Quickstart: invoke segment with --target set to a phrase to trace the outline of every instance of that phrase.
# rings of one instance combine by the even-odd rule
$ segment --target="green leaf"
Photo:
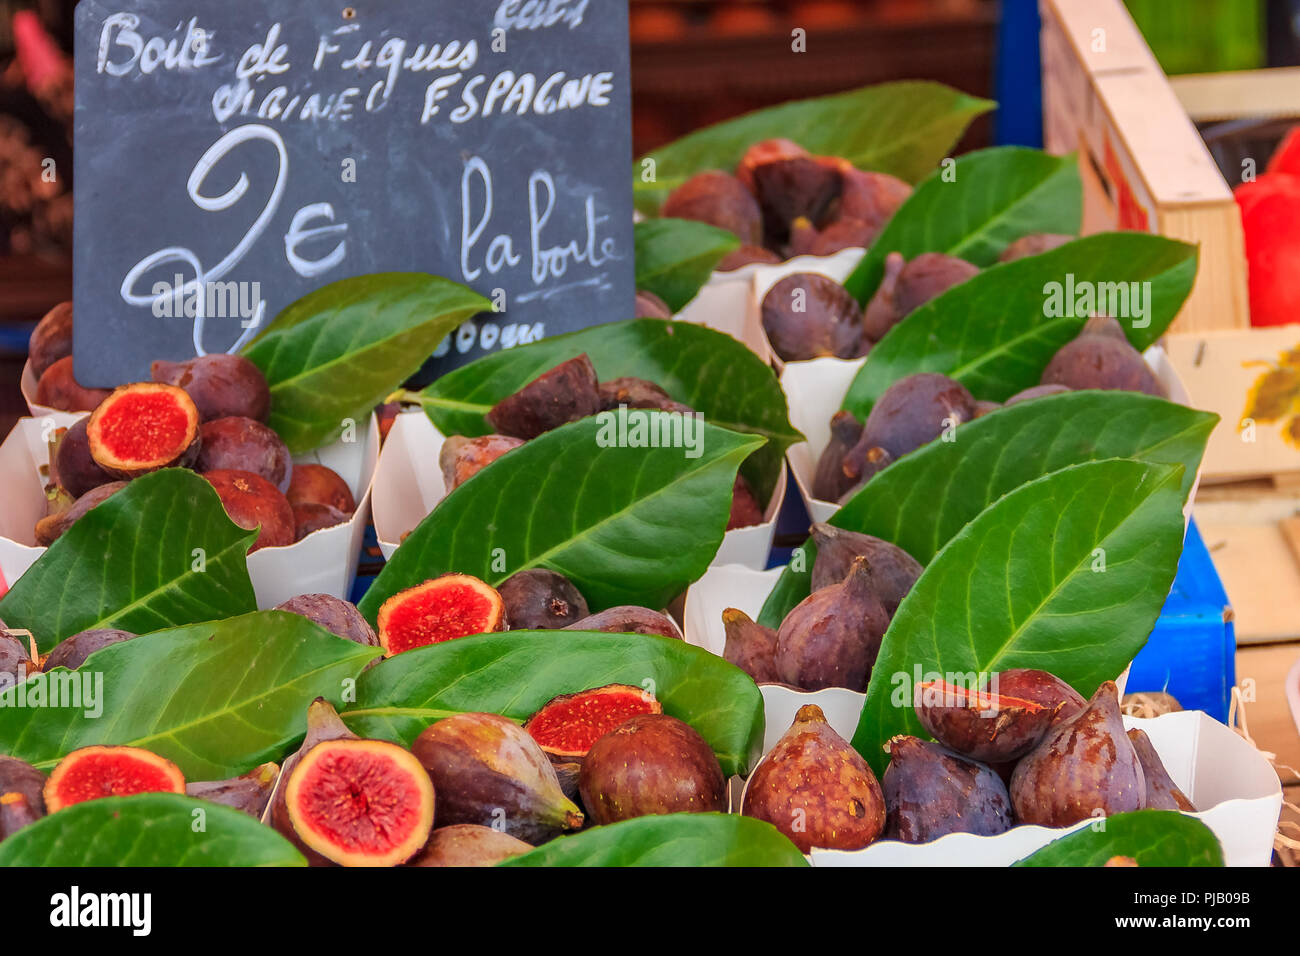
[[[628,376],[647,379],[661,386],[675,399],[704,414],[707,422],[735,431],[757,435],[768,441],[744,466],[744,473],[764,502],[771,493],[783,464],[785,449],[804,438],[789,422],[786,398],[771,367],[731,336],[693,323],[642,319],[600,325],[492,354],[446,374],[419,393],[418,399],[442,434],[483,435],[492,431],[483,415],[494,405],[552,367],[584,353],[590,357],[601,381]]]
[[[636,288],[657,294],[675,314],[689,303],[709,279],[716,265],[729,252],[739,247],[739,239],[731,232],[703,223],[686,220],[666,218],[644,220],[635,224],[634,231],[636,275]]]
[[[30,629],[43,653],[68,636],[90,628],[116,628],[138,633],[256,610],[256,600],[246,564],[246,553],[257,533],[240,528],[229,519],[213,487],[190,470],[168,469],[139,477],[78,520],[32,566],[0,601],[0,615],[11,628]]]
[[[972,152],[958,159],[951,168],[934,171],[896,212],[844,285],[864,305],[874,293],[882,280],[885,256],[897,250],[908,260],[923,252],[940,252],[966,260],[978,266],[992,265],[1010,242],[1030,233],[1078,234],[1081,220],[1082,192],[1076,156],[1057,157],[1024,147],[1004,146]]]
[[[670,191],[696,173],[709,169],[733,170],[749,146],[769,138],[790,138],[813,153],[843,157],[859,168],[889,173],[913,183],[926,176],[954,145],[974,118],[994,108],[991,101],[972,97],[941,84],[921,80],[879,84],[829,96],[794,101],[760,110],[702,129],[650,153],[636,163],[633,170],[635,206],[649,215],[656,212]],[[647,160],[653,160],[653,181],[643,179]]]
[[[760,446],[761,440],[686,418],[698,447],[630,447],[616,435],[616,413],[602,413],[543,434],[492,463],[446,497],[397,549],[359,604],[362,613],[374,624],[380,605],[391,595],[445,572],[471,573],[495,586],[513,574],[531,567],[545,567],[569,577],[594,610],[628,603],[660,609],[704,573],[720,545],[729,516],[734,480],[740,462]],[[678,413],[652,412],[635,416],[658,432],[684,422]]]
[[[1026,484],[996,501],[952,538],[934,558],[899,607],[882,642],[853,744],[879,774],[887,764],[882,747],[895,734],[925,735],[909,703],[916,673],[988,674],[1012,667],[1045,668],[1088,697],[1102,681],[1114,679],[1145,643],[1173,583],[1183,542],[1182,466],[1112,459],[1070,466]]]
[[[904,376],[920,372],[940,372],[960,381],[978,398],[997,402],[1040,382],[1043,371],[1055,353],[1078,334],[1093,310],[1076,315],[1074,307],[1053,315],[1051,291],[1064,286],[1071,275],[1076,289],[1083,284],[1150,283],[1142,294],[1148,311],[1140,328],[1133,317],[1121,321],[1130,342],[1141,351],[1155,342],[1176,316],[1196,279],[1197,247],[1146,233],[1127,232],[1100,234],[1077,240],[1050,252],[989,268],[910,313],[872,349],[849,389],[843,406],[863,418],[887,387]]]
[[[934,441],[899,460],[870,481],[828,521],[843,529],[870,534],[895,543],[925,565],[947,542],[994,501],[1028,481],[1070,465],[1113,457],[1184,465],[1181,493],[1186,500],[1217,416],[1146,395],[1117,391],[1071,392],[1013,405],[959,426],[954,442]],[[764,606],[761,621],[775,627],[794,606],[809,595],[815,544],[804,544],[804,572],[787,567]]]
[[[380,652],[334,636],[301,616],[270,610],[219,621],[161,631],[109,646],[91,655],[77,672],[57,668],[0,693],[0,750],[48,770],[69,752],[90,745],[131,745],[150,750],[175,762],[189,780],[216,780],[243,773],[268,760],[279,760],[304,730],[307,704],[318,695],[339,703],[345,682]]]
[[[1114,856],[1132,857],[1141,867],[1220,867],[1225,865],[1221,845],[1212,830],[1196,818],[1173,811],[1142,810],[1108,816],[1105,820],[1105,830],[1098,832],[1088,825],[1056,840],[1013,865],[1019,867],[1101,867]]]
[[[33,867],[222,867],[307,866],[305,859],[284,836],[247,814],[225,806],[176,794],[153,793],[122,797],[108,797],[76,804],[49,815],[0,843],[0,866]],[[195,824],[202,818],[203,829],[196,833]]]
[[[528,867],[623,867],[636,866],[677,867],[798,867],[810,865],[797,847],[769,823],[740,815],[711,813],[682,813],[641,817],[591,829],[575,835],[556,839],[530,852],[503,862],[499,866]]]
[[[747,675],[718,656],[679,640],[654,636],[554,630],[550,631],[515,631],[462,638],[398,654],[364,673],[357,683],[357,700],[342,716],[358,734],[410,744],[429,723],[460,712],[492,712],[523,721],[556,696],[617,683],[652,689],[668,713],[692,725],[714,749],[727,774],[744,774],[762,746],[763,704],[757,687]]]
[[[471,289],[443,278],[419,273],[379,273],[338,280],[292,303],[244,349],[244,354],[263,371],[271,388],[271,415],[268,423],[295,453],[307,452],[339,437],[347,420],[360,421],[424,363],[442,339],[469,317],[492,308],[488,300]]]

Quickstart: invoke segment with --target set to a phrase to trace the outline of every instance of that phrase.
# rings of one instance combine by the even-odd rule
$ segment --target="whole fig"
[[[583,813],[564,796],[551,762],[531,736],[513,721],[495,714],[462,713],[435,722],[419,734],[411,749],[433,779],[437,797],[435,827],[469,823],[492,826],[533,845],[583,825]]]
[[[51,650],[44,660],[43,669],[47,671],[57,667],[62,667],[72,670],[78,669],[90,655],[106,647],[132,639],[138,635],[123,630],[103,628],[81,631],[64,639]]]
[[[982,689],[938,680],[916,684],[913,705],[920,723],[937,741],[959,754],[988,764],[997,764],[1016,760],[1033,749],[1047,732],[1055,714],[1055,709],[1033,701],[1015,697],[1002,688],[996,674],[988,687]]]
[[[780,682],[811,691],[831,687],[841,687],[864,692],[890,617],[873,587],[867,559],[856,558],[843,581],[812,593],[787,614],[778,631],[775,663]]]
[[[884,448],[895,460],[939,437],[946,431],[974,418],[975,400],[962,384],[942,374],[925,372],[909,375],[891,384],[874,404],[865,423],[859,446]]]
[[[847,577],[855,559],[866,558],[869,579],[873,590],[891,617],[925,568],[901,548],[880,538],[857,532],[848,531],[829,524],[815,523],[811,529],[811,536],[817,547],[817,555],[812,568],[811,589],[816,591],[838,583]]]
[[[757,766],[745,788],[741,813],[771,823],[807,854],[812,848],[852,850],[867,846],[880,836],[885,826],[886,812],[883,790],[866,761],[829,726],[821,709],[813,704],[800,707],[790,728]]]
[[[1041,381],[1043,385],[1062,385],[1072,389],[1096,389],[1136,391],[1159,397],[1166,397],[1166,390],[1135,348],[1130,344],[1119,323],[1114,318],[1099,316],[1088,320],[1077,338],[1063,346],[1052,358],[1043,373]]]
[[[534,849],[531,845],[514,837],[486,826],[470,824],[458,824],[435,829],[423,851],[408,865],[420,867],[489,867]]]
[[[726,780],[715,754],[698,732],[679,719],[663,714],[648,714],[635,717],[598,739],[587,753],[580,775],[580,791],[583,804],[597,824],[608,824],[643,815],[727,810]]]
[[[968,280],[980,271],[977,267],[959,258],[934,252],[921,254],[901,265],[900,258],[890,260],[898,253],[890,253],[886,261],[884,278],[864,311],[864,328],[867,336],[877,342],[896,324],[916,309],[955,286]]]
[[[1147,801],[1144,772],[1136,752],[1123,727],[1115,683],[1103,682],[1082,712],[1053,728],[1031,752],[1020,760],[1013,773],[1010,790],[1017,817],[1021,822],[1063,828],[1101,813],[1105,815],[1143,809]]]
[[[843,286],[826,276],[815,273],[795,273],[778,280],[764,296],[761,307],[761,319],[764,330],[774,350],[785,362],[831,356],[848,359],[866,354],[862,338],[861,308],[853,297]]]
[[[1142,768],[1146,786],[1146,809],[1187,811],[1196,813],[1196,808],[1170,777],[1165,766],[1146,733],[1137,727],[1127,731]]]
[[[375,631],[352,603],[325,593],[312,593],[295,596],[277,606],[275,610],[281,610],[307,618],[326,630],[338,636],[364,646],[379,647],[380,643]]]
[[[830,440],[819,459],[813,482],[812,491],[814,497],[823,501],[837,501],[855,482],[844,470],[845,455],[859,442],[863,426],[848,410],[841,410],[832,417],[830,423]]]
[[[1002,780],[991,768],[952,752],[938,744],[902,734],[891,738],[886,747],[891,759],[881,781],[888,810],[886,836],[908,843],[926,843],[951,833],[959,832],[990,836],[1004,832],[1012,826],[1012,804]]]
[[[774,658],[777,640],[777,632],[754,622],[744,612],[734,608],[728,608],[723,611],[722,617],[725,634],[724,658],[747,673],[757,683],[779,681]]]
[[[571,624],[566,625],[563,629],[612,633],[626,633],[655,635],[682,640],[682,634],[674,622],[666,615],[640,606],[617,606],[585,617]]]

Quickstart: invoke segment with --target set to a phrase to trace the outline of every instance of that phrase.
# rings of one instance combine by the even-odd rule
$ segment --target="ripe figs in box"
[[[1012,802],[1000,777],[988,766],[961,756],[938,744],[899,734],[885,745],[892,759],[881,780],[888,811],[886,837],[909,843],[926,843],[951,833],[959,832],[990,836],[1004,832],[1012,826]]]
[[[1146,786],[1146,809],[1173,810],[1196,812],[1196,808],[1170,777],[1159,755],[1145,732],[1137,727],[1126,731],[1141,764]]]
[[[102,469],[95,461],[91,454],[87,430],[89,419],[88,415],[70,426],[58,440],[52,463],[52,476],[59,486],[75,498],[79,498],[97,487],[112,482],[114,478]]]
[[[579,808],[564,795],[550,760],[528,733],[509,719],[494,714],[462,713],[440,720],[423,730],[411,748],[433,780],[438,796],[437,827],[466,823],[488,825],[534,845],[566,831],[581,828],[584,817]]]
[[[364,646],[379,647],[379,639],[375,632],[353,604],[329,594],[311,593],[296,596],[278,605],[276,609],[307,618],[326,630],[338,636]]]
[[[213,470],[237,470],[259,474],[283,493],[288,491],[293,464],[288,448],[271,428],[252,418],[230,416],[206,421],[200,427],[200,449],[194,464],[195,470],[201,473]]]
[[[504,603],[498,591],[471,575],[449,573],[397,593],[386,600],[380,607],[377,617],[379,640],[387,656],[436,643],[476,634],[503,631],[508,627]]]
[[[127,486],[128,482],[122,481],[113,481],[96,487],[82,495],[67,509],[48,516],[37,521],[34,533],[37,544],[48,547],[90,510]]]
[[[873,587],[866,558],[856,558],[843,581],[812,593],[789,612],[778,630],[775,663],[780,682],[810,691],[831,687],[841,687],[860,692],[865,690],[890,618]]]
[[[72,355],[73,337],[73,305],[70,300],[55,305],[38,323],[29,339],[29,361],[33,375],[39,380],[47,369],[57,361]]]
[[[848,850],[861,849],[876,840],[884,830],[886,815],[885,801],[880,785],[866,761],[830,727],[821,709],[813,704],[800,707],[790,728],[756,767],[745,788],[741,813],[771,823],[807,854],[813,847]]]
[[[109,390],[84,387],[74,379],[73,357],[68,355],[53,362],[39,378],[35,394],[35,403],[68,412],[90,412],[111,394]]]
[[[676,639],[684,639],[676,624],[666,615],[640,606],[616,606],[581,619],[563,629],[573,630],[656,635]]]
[[[871,535],[849,531],[825,523],[814,523],[811,528],[811,536],[817,547],[811,578],[811,587],[814,592],[838,583],[847,577],[855,560],[860,557],[866,559],[869,579],[873,590],[891,617],[924,570],[923,566],[898,546]]]
[[[698,221],[732,232],[746,245],[759,245],[763,235],[763,219],[759,204],[752,193],[736,178],[720,170],[708,170],[692,176],[671,192],[662,206],[661,213],[663,217]]]
[[[1002,688],[996,676],[990,687],[982,690],[939,680],[918,683],[915,688],[914,709],[921,724],[937,741],[959,754],[986,763],[995,764],[1014,761],[1030,751],[1042,738],[1051,724],[1056,710],[1030,700],[1014,697],[1009,688]]]
[[[1077,338],[1066,344],[1053,356],[1043,373],[1041,380],[1042,385],[1063,385],[1071,389],[1129,390],[1166,398],[1166,390],[1135,348],[1130,343],[1115,318],[1100,316],[1089,319]]]
[[[1012,776],[1010,791],[1017,817],[1021,822],[1062,828],[1101,813],[1106,815],[1142,809],[1146,806],[1146,783],[1141,762],[1123,726],[1114,682],[1102,682],[1084,711],[1052,728],[1038,745],[1018,762]]]
[[[259,475],[244,471],[219,469],[206,472],[203,476],[215,489],[228,515],[238,526],[250,530],[260,527],[260,531],[249,551],[250,553],[265,547],[279,547],[293,544],[296,539],[296,524],[292,508],[283,494],[271,483]]]
[[[280,768],[276,763],[270,762],[261,765],[246,774],[223,780],[195,782],[186,785],[186,795],[203,799],[239,810],[260,819],[270,800]]]
[[[518,572],[503,582],[498,590],[505,607],[505,614],[512,629],[557,629],[576,622],[588,616],[588,605],[583,596],[566,576],[541,567]]]
[[[245,417],[265,422],[270,411],[270,391],[262,371],[248,359],[238,355],[214,353],[180,362],[158,360],[152,363],[151,374],[153,381],[183,388],[191,397],[204,421],[233,416]]]
[[[902,378],[890,385],[875,403],[865,423],[859,445],[864,448],[881,447],[895,460],[939,437],[946,431],[974,418],[975,400],[961,383],[939,373],[917,373]]]
[[[79,632],[64,639],[51,650],[43,662],[43,669],[47,671],[57,667],[62,667],[72,670],[78,669],[90,655],[106,647],[132,639],[138,635],[118,629],[98,628]]]
[[[573,694],[561,695],[549,701],[525,722],[524,728],[549,756],[569,761],[584,757],[599,738],[636,716],[662,713],[662,706],[651,692],[630,685],[613,684]]]
[[[861,325],[862,313],[858,303],[844,287],[828,277],[815,273],[793,273],[774,283],[764,297],[761,306],[761,319],[764,330],[775,352],[786,362],[832,356],[846,359],[858,357],[866,353]]]
[[[170,761],[147,750],[128,746],[92,746],[73,751],[61,760],[45,783],[43,793],[47,811],[53,813],[67,806],[93,799],[153,792],[185,793],[185,781],[181,771]]]
[[[92,459],[106,472],[115,477],[128,479],[171,466],[189,466],[199,451],[199,414],[194,404],[182,389],[167,385],[148,383],[137,383],[116,388],[94,411],[87,422],[87,437]]]
[[[425,848],[410,865],[421,867],[489,867],[534,849],[530,844],[490,827],[471,824],[456,824],[434,830]]]
[[[725,636],[724,659],[746,672],[756,683],[780,682],[775,662],[775,654],[777,643],[777,631],[756,623],[744,612],[734,608],[726,608],[722,614]]]
[[[560,426],[595,414],[602,409],[595,370],[586,354],[582,354],[549,370],[491,408],[485,416],[496,433],[528,440]]]
[[[440,452],[440,465],[446,490],[450,492],[491,463],[506,453],[524,444],[523,440],[503,435],[489,435],[470,438],[451,436],[444,443]]]
[[[326,466],[313,463],[305,463],[292,466],[290,480],[285,496],[292,506],[311,504],[327,505],[350,516],[356,511],[356,503],[350,488],[340,475]]]
[[[602,825],[644,815],[689,812],[727,811],[726,781],[719,762],[706,741],[687,723],[665,714],[649,714],[632,718],[594,743],[585,757],[580,777],[580,798],[595,822]]]

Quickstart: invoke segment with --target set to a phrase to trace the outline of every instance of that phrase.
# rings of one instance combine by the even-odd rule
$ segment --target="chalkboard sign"
[[[493,299],[494,310],[467,323],[441,345],[425,370],[426,379],[493,350],[633,315],[630,108],[626,3],[563,0],[82,0],[76,11],[75,220],[75,375],[83,385],[101,387],[147,378],[151,360],[237,350],[289,302],[336,279],[379,271],[422,271],[461,281]]]

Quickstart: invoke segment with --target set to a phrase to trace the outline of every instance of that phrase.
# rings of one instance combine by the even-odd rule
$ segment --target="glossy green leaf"
[[[853,744],[880,774],[887,763],[882,747],[895,734],[925,735],[909,703],[918,674],[988,674],[1017,666],[1046,669],[1089,697],[1101,682],[1117,677],[1145,643],[1173,583],[1183,543],[1182,466],[1112,459],[1070,466],[1023,485],[1003,497],[970,522],[938,552],[899,607],[882,642]]]
[[[953,536],[997,499],[1027,482],[1068,465],[1110,458],[1132,458],[1150,462],[1183,464],[1182,492],[1184,499],[1191,489],[1210,433],[1219,417],[1139,393],[1083,390],[1015,404],[958,427],[953,442],[935,441],[904,457],[878,475],[830,518],[830,525],[870,534],[897,544],[925,565]],[[776,627],[792,607],[809,595],[815,544],[804,544],[803,572],[786,569],[763,608],[761,622]]]
[[[492,712],[523,721],[555,697],[619,682],[653,690],[668,714],[689,723],[708,741],[728,774],[744,774],[758,753],[763,734],[763,703],[757,687],[747,675],[718,656],[679,640],[654,636],[554,630],[550,631],[514,631],[463,638],[402,653],[365,672],[358,682],[356,703],[349,706],[343,717],[359,735],[393,740],[409,745],[429,723],[459,712]]]
[[[1120,320],[1130,342],[1141,351],[1155,342],[1176,316],[1196,280],[1197,247],[1141,232],[1095,234],[1046,253],[989,268],[910,313],[872,349],[846,395],[844,407],[863,419],[887,387],[904,376],[920,372],[939,372],[961,381],[977,398],[997,402],[1040,382],[1043,371],[1056,351],[1076,336],[1092,313],[1111,314],[1096,303],[1077,310],[1073,300],[1058,313],[1055,308],[1068,288],[1136,283],[1145,314]]]
[[[188,470],[169,469],[140,477],[82,517],[43,554],[0,601],[0,617],[12,628],[30,629],[43,653],[66,637],[90,628],[117,628],[137,633],[249,612],[257,606],[246,563],[246,553],[256,534],[232,523],[211,484]]]
[[[492,431],[483,416],[494,404],[561,362],[586,353],[602,381],[631,375],[657,383],[675,399],[704,414],[707,422],[735,431],[758,435],[768,441],[744,465],[744,473],[765,501],[776,483],[787,447],[803,438],[789,423],[786,398],[772,369],[741,343],[726,334],[693,323],[640,319],[601,325],[491,354],[443,376],[419,393],[418,399],[442,434],[483,435]]]
[[[670,191],[694,174],[709,169],[733,170],[748,147],[765,138],[790,138],[813,153],[843,157],[862,169],[882,171],[915,183],[931,172],[957,141],[973,119],[994,107],[991,101],[972,97],[941,84],[924,81],[903,81],[869,86],[834,95],[789,102],[757,111],[701,129],[646,155],[636,162],[633,172],[635,204],[643,213],[655,213]]]
[[[1055,157],[1038,150],[1008,146],[972,152],[956,160],[950,168],[933,171],[894,215],[844,285],[865,305],[881,282],[886,254],[897,251],[909,260],[924,252],[942,252],[981,266],[992,265],[1010,242],[1030,233],[1078,234],[1081,218],[1081,184],[1076,156]]]
[[[739,239],[731,232],[695,221],[666,218],[644,220],[635,224],[634,233],[635,248],[636,288],[657,294],[675,314],[689,303],[709,279],[716,265],[726,254],[739,247]]]
[[[1020,867],[1101,867],[1114,857],[1129,857],[1142,867],[1220,867],[1225,865],[1221,846],[1213,831],[1199,820],[1173,811],[1144,810],[1113,815],[1106,818],[1104,830],[1098,831],[1087,825],[1051,843],[1013,865]]]
[[[645,422],[641,438],[673,428],[694,447],[632,447],[633,431],[619,435],[619,413],[603,413],[545,433],[497,460],[450,493],[398,548],[360,602],[359,607],[372,623],[386,598],[439,574],[454,571],[473,575],[495,585],[521,570],[543,566],[569,577],[595,610],[625,603],[661,608],[704,573],[720,545],[729,516],[734,480],[739,465],[763,440],[668,412],[627,412],[629,426]]]
[[[175,762],[189,780],[216,780],[243,773],[268,760],[280,760],[292,743],[304,733],[307,704],[318,695],[339,703],[346,685],[379,651],[339,638],[300,616],[279,611],[268,611],[158,632],[104,648],[90,656],[77,672],[58,668],[0,693],[0,750],[48,770],[67,752],[90,745],[131,745],[148,749]]]
[[[532,851],[498,865],[517,867],[626,867],[633,866],[676,867],[800,867],[809,865],[796,846],[769,823],[738,815],[712,813],[680,814],[639,817],[554,840]]]
[[[379,273],[338,280],[292,303],[244,349],[244,354],[262,370],[270,384],[272,403],[269,423],[295,454],[309,451],[338,438],[348,421],[359,422],[423,364],[444,337],[472,315],[491,309],[491,302],[471,289],[443,278],[419,273]]]
[[[177,794],[150,793],[124,797],[111,797],[75,804],[26,827],[0,844],[0,866],[33,867],[264,867],[307,866],[305,859],[284,836],[245,813],[230,808]]]

